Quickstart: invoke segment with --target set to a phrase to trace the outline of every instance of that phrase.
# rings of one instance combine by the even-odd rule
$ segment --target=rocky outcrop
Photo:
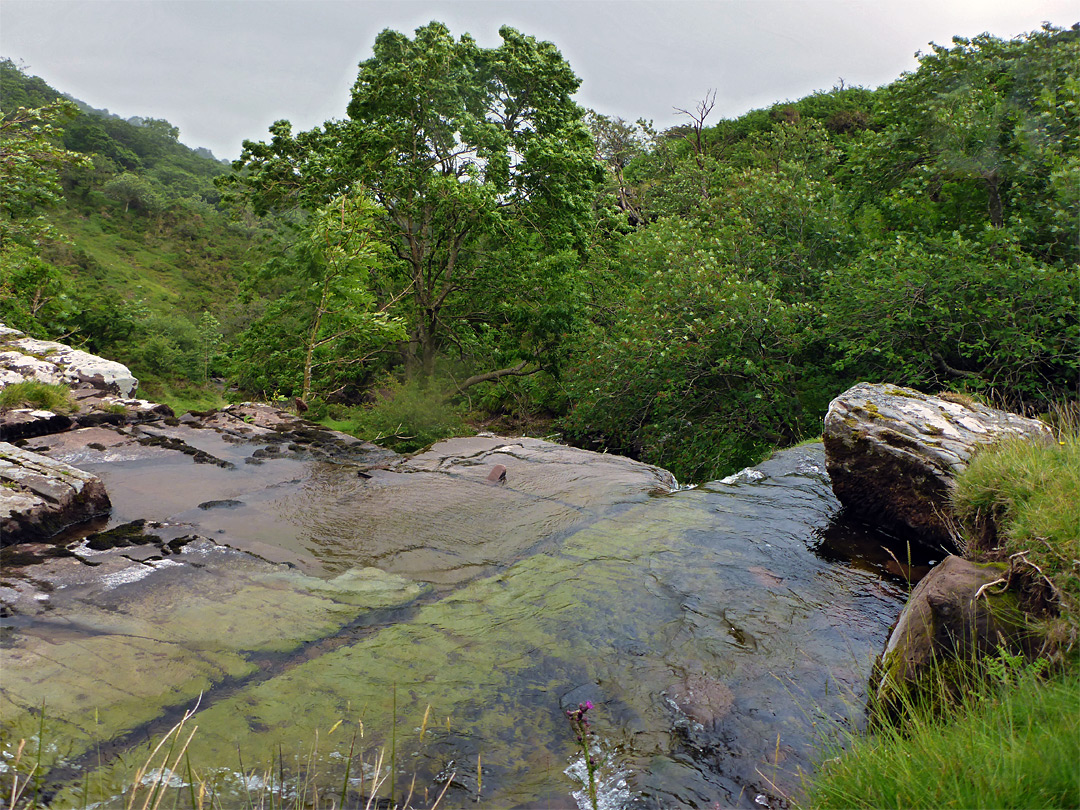
[[[907,532],[929,544],[955,550],[950,501],[955,476],[966,468],[975,449],[1007,436],[1027,436],[1037,440],[1051,438],[1050,429],[1043,423],[965,400],[930,396],[908,388],[891,385],[860,383],[832,401],[825,419],[824,440],[828,470],[835,494],[848,510],[871,523]]]
[[[930,673],[948,677],[947,661],[973,662],[1002,648],[1015,652],[1032,652],[1034,635],[1014,593],[1007,589],[1007,565],[996,563],[980,564],[950,555],[926,576],[913,591],[892,632],[879,664],[874,686],[878,705],[887,708],[900,696],[920,683]]]
[[[111,504],[103,483],[97,477],[69,465],[6,443],[0,443],[0,545],[8,545],[48,537],[72,525],[109,512]]]
[[[139,383],[125,366],[55,342],[36,340],[0,323],[0,389],[13,384],[32,381],[53,385],[66,385],[70,390],[70,401],[61,413],[34,407],[0,409],[0,441],[10,442],[58,433],[77,427],[129,424],[173,417],[173,412],[168,406],[132,397]]]
[[[129,398],[133,397],[139,382],[123,364],[110,361],[57,342],[37,340],[0,323],[0,386],[31,379],[50,384],[65,384],[75,387],[87,386],[106,394]]]

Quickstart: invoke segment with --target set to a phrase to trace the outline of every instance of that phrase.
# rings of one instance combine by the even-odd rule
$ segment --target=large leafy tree
[[[444,24],[434,22],[416,30],[414,39],[390,29],[377,36],[372,57],[361,64],[345,120],[294,136],[287,121],[274,124],[270,143],[246,143],[234,180],[246,188],[258,210],[317,206],[336,193],[362,187],[381,205],[380,237],[398,260],[399,275],[384,278],[384,296],[404,295],[410,332],[408,353],[412,366],[430,375],[439,350],[451,344],[460,348],[475,344],[474,332],[493,309],[493,300],[521,296],[539,256],[584,246],[596,183],[601,175],[581,108],[571,99],[580,82],[555,46],[503,26],[499,48],[483,49],[468,35],[455,39]],[[517,261],[506,261],[508,246],[521,246]],[[520,374],[521,364],[502,371]]]
[[[950,47],[936,45],[920,58],[920,67],[883,90],[878,117],[880,132],[869,134],[852,156],[852,187],[861,189],[868,203],[880,208],[892,229],[974,235],[986,227],[1009,230],[1043,260],[1077,262],[1078,237],[1075,204],[1080,167],[1077,155],[1080,144],[1080,29],[1064,30],[1048,27],[1008,43],[985,34],[972,39],[955,38]]]
[[[58,322],[70,316],[70,283],[63,272],[41,257],[42,245],[58,237],[44,216],[44,210],[60,201],[59,173],[63,167],[87,164],[86,159],[59,146],[64,120],[74,115],[74,104],[66,101],[56,101],[33,109],[21,107],[0,116],[0,237],[0,317],[10,325],[32,330],[44,330],[48,321]]]
[[[270,282],[285,275],[290,282],[285,291],[268,306],[266,312],[240,336],[238,373],[242,383],[251,388],[298,396],[307,402],[315,393],[324,398],[340,395],[354,380],[371,354],[388,342],[404,337],[402,323],[379,308],[370,289],[370,280],[385,259],[386,248],[375,239],[373,221],[376,205],[362,195],[341,196],[315,211],[306,224],[304,232],[287,254],[265,264],[256,281]]]

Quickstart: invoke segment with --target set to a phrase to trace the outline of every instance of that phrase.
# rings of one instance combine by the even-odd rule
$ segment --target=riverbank
[[[1053,443],[1007,441],[979,453],[958,480],[953,502],[966,542],[965,555],[968,559],[1009,563],[1007,578],[1017,582],[1045,642],[1039,656],[1030,660],[1001,649],[996,657],[974,662],[960,693],[941,678],[922,695],[905,702],[898,722],[879,724],[864,735],[849,735],[841,748],[824,752],[822,766],[807,783],[802,808],[903,807],[1008,807],[1043,808],[1080,806],[1080,711],[1080,667],[1077,660],[1077,638],[1080,621],[1080,517],[1074,505],[1080,502],[1080,432],[1075,419],[1059,419]]]

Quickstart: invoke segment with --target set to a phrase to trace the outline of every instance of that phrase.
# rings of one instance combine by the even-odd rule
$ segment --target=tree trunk
[[[1000,191],[999,187],[1000,179],[996,170],[982,176],[988,190],[988,204],[991,223],[994,228],[1002,228],[1004,224],[1003,202],[1000,195]]]

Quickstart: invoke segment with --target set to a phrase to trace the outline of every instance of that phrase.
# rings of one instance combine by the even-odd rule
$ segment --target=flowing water
[[[445,788],[441,807],[588,807],[585,764],[565,713],[587,702],[601,807],[784,807],[838,728],[860,724],[869,671],[907,592],[882,537],[843,522],[828,483],[820,444],[782,451],[753,471],[691,489],[677,489],[667,473],[632,462],[531,440],[483,438],[446,442],[403,465],[371,470],[341,459],[316,461],[273,451],[252,465],[252,446],[226,442],[211,431],[188,431],[185,440],[236,464],[233,470],[147,455],[125,444],[93,452],[57,451],[104,478],[114,498],[114,524],[138,517],[169,522],[169,530],[227,541],[229,548],[194,543],[173,559],[142,561],[154,569],[138,582],[111,586],[109,600],[53,596],[57,609],[18,622],[6,635],[5,662],[16,675],[0,705],[9,755],[16,735],[34,736],[34,704],[52,704],[54,806],[123,806],[122,794],[156,738],[201,698],[187,755],[193,770],[173,777],[186,805],[194,781],[209,783],[224,808],[298,793],[317,782],[336,798],[362,807],[375,778],[386,777],[379,795],[428,807]],[[117,693],[41,685],[41,661],[74,660],[54,683],[111,683]],[[508,468],[505,483],[486,480],[497,463]],[[109,673],[93,670],[87,659],[109,660]]]

